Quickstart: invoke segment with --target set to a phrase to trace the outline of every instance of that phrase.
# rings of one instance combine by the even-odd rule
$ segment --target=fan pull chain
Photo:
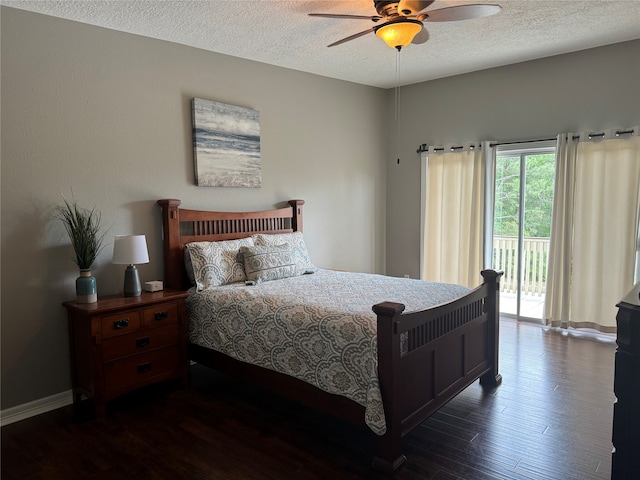
[[[396,76],[395,99],[395,107],[396,135],[396,148],[397,164],[401,163],[400,162],[399,153],[399,121],[400,123],[399,114],[399,79],[400,57],[400,53],[401,49],[398,46],[396,56]]]

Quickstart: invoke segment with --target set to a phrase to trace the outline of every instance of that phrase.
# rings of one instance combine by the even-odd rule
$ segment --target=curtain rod
[[[493,147],[501,145],[505,145],[529,143],[533,143],[547,141],[558,140],[555,136],[554,138],[550,138],[531,140],[520,141],[504,142],[499,142],[491,143],[490,146]],[[605,136],[605,131],[600,133],[591,133],[587,135],[589,139],[596,138],[600,138]],[[633,134],[635,130],[631,129],[632,130],[618,130],[615,132],[616,136],[628,134]],[[424,143],[417,148],[417,153],[422,153],[428,151],[428,144]],[[463,146],[450,147],[452,151],[464,148]],[[434,148],[434,151],[438,152],[440,151],[444,151],[444,146],[439,148]],[[572,140],[580,140],[580,135],[574,135]]]

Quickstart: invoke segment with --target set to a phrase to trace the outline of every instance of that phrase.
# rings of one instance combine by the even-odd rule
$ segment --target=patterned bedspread
[[[416,311],[443,303],[466,294],[469,289],[460,286],[370,274],[331,271],[319,269],[316,273],[266,282],[251,286],[237,283],[213,288],[190,296],[187,301],[189,323],[188,336],[190,342],[219,351],[236,359],[287,374],[312,384],[328,392],[344,396],[365,407],[365,422],[377,435],[385,434],[386,426],[377,373],[376,316],[371,307],[383,301],[391,301],[406,304],[405,312]]]

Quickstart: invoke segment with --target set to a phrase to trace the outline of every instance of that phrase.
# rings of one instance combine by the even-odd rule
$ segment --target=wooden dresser
[[[616,305],[619,309],[616,319],[617,323],[617,348],[615,356],[614,392],[618,401],[614,404],[613,427],[612,480],[640,479],[640,282]]]
[[[186,291],[165,290],[151,293],[145,291],[138,297],[109,296],[99,298],[96,304],[79,304],[73,301],[63,303],[68,313],[74,403],[77,407],[83,394],[92,402],[98,417],[104,416],[106,402],[125,393],[147,385],[168,380],[179,380],[186,387],[188,376],[188,361],[186,355],[186,324],[185,305]]]

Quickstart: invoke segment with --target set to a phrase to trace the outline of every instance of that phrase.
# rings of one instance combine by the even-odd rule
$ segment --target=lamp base
[[[135,265],[130,265],[125,269],[124,292],[124,297],[133,297],[141,295],[141,285],[139,277],[138,271]]]

